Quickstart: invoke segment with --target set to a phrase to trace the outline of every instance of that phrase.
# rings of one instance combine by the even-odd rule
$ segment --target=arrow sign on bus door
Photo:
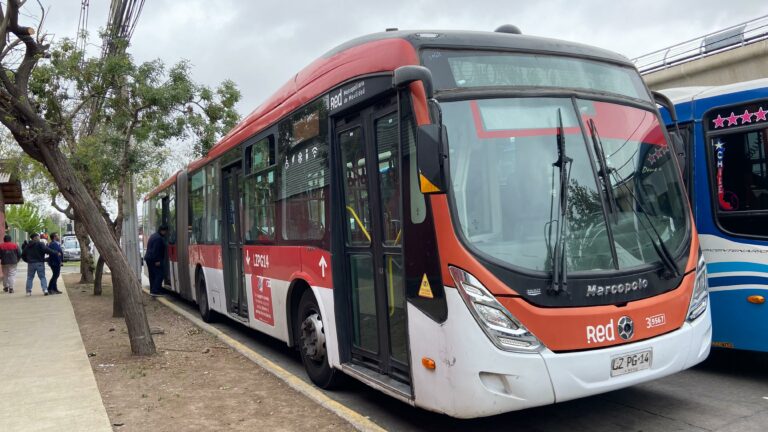
[[[321,258],[319,262],[319,265],[321,269],[322,278],[324,279],[325,277],[325,270],[327,266],[327,263],[323,255]]]

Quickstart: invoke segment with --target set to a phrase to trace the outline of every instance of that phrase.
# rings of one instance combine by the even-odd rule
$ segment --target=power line
[[[81,0],[80,14],[79,18],[77,31],[76,38],[77,48],[81,50],[85,50],[86,40],[86,34],[88,25],[89,7],[89,0]]]

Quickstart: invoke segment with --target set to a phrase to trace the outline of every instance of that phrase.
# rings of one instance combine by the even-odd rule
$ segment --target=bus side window
[[[204,214],[205,210],[204,187],[204,170],[200,170],[191,176],[189,183],[189,216],[190,224],[192,229],[190,237],[190,244],[198,244],[204,242],[203,234]]]
[[[245,205],[244,211],[243,232],[246,243],[273,243],[275,235],[275,152],[273,135],[269,135],[255,143],[246,149],[246,153],[248,174],[244,181]]]
[[[315,241],[324,239],[328,230],[326,219],[329,209],[328,205],[329,173],[326,101],[323,99],[300,110],[279,124],[279,152],[280,158],[277,162],[279,173],[279,193],[282,240],[310,240]]]

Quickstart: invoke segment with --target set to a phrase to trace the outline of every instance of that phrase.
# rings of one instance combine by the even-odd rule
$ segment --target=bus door
[[[225,289],[227,302],[227,310],[231,315],[248,319],[248,309],[244,283],[242,246],[243,245],[241,225],[242,195],[242,171],[239,163],[224,168],[222,174],[222,196],[225,212],[224,220],[225,226],[222,242],[223,242],[222,253]]]
[[[399,130],[396,96],[376,105],[362,110],[335,122],[337,152],[341,160],[340,175],[335,177],[341,181],[342,200],[345,231],[344,250],[346,286],[349,291],[349,317],[352,330],[349,335],[352,367],[364,367],[381,375],[379,379],[408,384],[410,380],[405,309],[400,180]]]
[[[176,255],[176,247],[170,240],[170,234],[169,230],[164,240],[166,244],[166,252],[163,259],[164,277],[164,285],[170,286],[173,290],[178,286],[178,282],[176,281],[174,269],[170,259]],[[162,198],[161,203],[161,216],[159,225],[166,225],[170,228],[170,209],[173,204],[172,202],[173,198],[168,195],[168,190]]]

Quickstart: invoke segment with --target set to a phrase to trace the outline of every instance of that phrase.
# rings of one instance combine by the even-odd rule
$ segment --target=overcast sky
[[[393,27],[404,29],[449,29],[492,30],[504,23],[516,24],[526,34],[570,40],[614,50],[631,58],[754,18],[768,13],[768,2],[758,0],[724,1],[703,0],[651,1],[542,0],[538,1],[496,0],[392,0],[316,1],[296,0],[147,0],[129,49],[138,61],[160,58],[169,64],[185,58],[192,62],[194,79],[212,86],[227,78],[234,80],[243,93],[238,109],[244,117],[302,68],[331,48],[349,39]],[[58,38],[75,36],[82,0],[41,0],[51,9],[44,28]],[[94,34],[105,25],[109,0],[90,0],[89,30]]]

